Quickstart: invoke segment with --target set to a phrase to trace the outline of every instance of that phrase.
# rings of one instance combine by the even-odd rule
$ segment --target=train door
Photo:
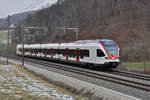
[[[76,61],[79,62],[80,60],[80,51],[77,47],[76,52]]]
[[[35,56],[37,56],[37,50],[35,48]]]
[[[95,56],[96,54],[95,47],[90,47],[89,50],[89,59],[88,57],[87,62],[91,63],[95,63],[96,61],[96,57]]]
[[[66,60],[69,60],[69,50],[70,49],[66,48]]]
[[[101,64],[104,64],[105,60],[105,56],[104,52],[100,49],[96,49],[96,54],[97,62]]]

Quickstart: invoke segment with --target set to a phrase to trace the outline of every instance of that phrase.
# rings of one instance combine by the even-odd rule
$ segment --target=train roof
[[[110,43],[114,43],[114,41],[113,40],[105,39],[97,39],[95,40],[80,40],[72,42],[66,43],[60,43],[61,44],[60,45],[64,46],[62,45],[66,46],[65,45],[69,46],[76,45],[87,45],[92,44],[90,45],[101,42],[103,44]],[[44,47],[51,45],[52,46],[58,46],[59,44],[59,43],[48,43],[46,44],[31,44],[27,45],[26,43],[26,45],[30,47],[36,47],[43,46],[41,47],[45,46]],[[19,47],[22,46],[20,43]]]
[[[79,42],[79,44],[82,43],[82,44],[87,43],[92,43],[105,42],[110,42],[114,40],[104,39],[97,39],[95,40],[80,40],[73,42],[78,44]]]

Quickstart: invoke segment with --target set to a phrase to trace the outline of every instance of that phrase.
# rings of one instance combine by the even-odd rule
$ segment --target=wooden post
[[[9,28],[10,24],[10,16],[8,14],[8,27],[7,40],[7,66],[9,62],[9,32],[10,28],[9,30],[10,26]]]
[[[22,23],[22,66],[24,66],[24,27]]]

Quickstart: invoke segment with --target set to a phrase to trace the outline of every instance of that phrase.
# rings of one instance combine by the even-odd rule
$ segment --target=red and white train
[[[25,44],[24,47],[24,56],[26,57],[30,57],[43,59],[54,60],[72,63],[83,64],[89,65],[94,67],[111,68],[115,68],[118,66],[119,62],[119,48],[113,40],[109,40],[103,39],[101,40],[81,40],[70,43],[58,43],[40,44]],[[18,45],[17,46],[17,55],[22,55],[22,44]]]

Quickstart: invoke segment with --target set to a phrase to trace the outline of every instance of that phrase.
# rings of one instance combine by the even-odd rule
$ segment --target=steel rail
[[[137,73],[132,72],[134,73],[130,72],[129,72],[118,70],[112,70],[111,74],[115,74],[128,77],[139,79],[143,80],[150,81],[150,76]]]

